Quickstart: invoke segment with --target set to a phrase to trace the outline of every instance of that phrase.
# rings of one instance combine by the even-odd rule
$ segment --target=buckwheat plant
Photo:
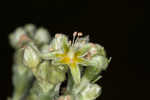
[[[95,100],[101,93],[101,87],[96,83],[102,76],[99,74],[106,69],[110,61],[106,56],[106,52],[102,46],[98,44],[89,42],[89,36],[82,37],[83,34],[80,32],[73,32],[73,40],[68,40],[67,36],[61,33],[55,34],[55,37],[51,38],[50,34],[45,28],[41,27],[38,28],[32,24],[28,24],[18,28],[13,32],[9,36],[10,44],[15,50],[13,68],[13,83],[14,89],[12,97],[7,100]]]

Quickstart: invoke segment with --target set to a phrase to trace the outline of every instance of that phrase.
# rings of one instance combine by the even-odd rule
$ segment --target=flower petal
[[[62,51],[67,52],[69,47],[68,39],[67,36],[66,36],[62,34],[56,34],[54,39],[52,41],[50,45],[52,49],[57,50],[64,50]]]
[[[42,53],[39,53],[39,54],[42,59],[49,60],[56,59],[58,56],[59,55],[61,54],[57,51],[53,51],[55,52]]]
[[[83,66],[89,66],[90,64],[88,60],[83,58],[78,58],[78,62],[77,60],[78,64],[81,64]]]
[[[69,67],[71,71],[72,76],[75,83],[75,84],[79,84],[80,82],[80,70],[78,65],[74,63],[73,63],[69,65]]]
[[[83,56],[88,53],[89,50],[91,46],[88,42],[88,44],[86,44],[82,47],[77,50],[76,55],[79,56]]]

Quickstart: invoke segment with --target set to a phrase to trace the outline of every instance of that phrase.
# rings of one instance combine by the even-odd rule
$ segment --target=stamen
[[[75,45],[78,43],[80,36],[84,35],[82,34],[84,33],[80,32],[76,35],[78,35],[75,41],[75,42],[74,46]]]
[[[73,34],[74,38],[78,33],[76,32],[74,32]]]
[[[75,37],[76,37],[78,33],[76,32],[73,33],[73,38],[72,45],[72,47],[75,42]]]
[[[83,35],[82,31],[81,33],[80,31],[78,34],[79,37]]]

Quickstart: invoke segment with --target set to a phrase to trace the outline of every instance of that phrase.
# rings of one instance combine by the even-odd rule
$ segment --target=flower
[[[96,65],[96,68],[90,68],[90,70],[94,69],[94,71],[96,71],[95,69],[100,69],[99,66],[102,67],[104,64],[101,62],[103,60],[104,61],[105,57],[107,59],[105,56],[105,52],[103,47],[97,44],[91,43],[89,43],[89,38],[88,36],[84,37],[80,37],[82,36],[82,33],[80,31],[79,33],[75,32],[73,34],[73,39],[72,41],[68,41],[68,37],[62,34],[56,34],[54,39],[51,41],[50,46],[50,52],[48,53],[42,53],[41,56],[44,59],[50,60],[51,59],[54,64],[63,65],[68,65],[69,68],[73,77],[73,79],[75,83],[76,84],[80,83],[81,72],[80,71],[80,66],[86,66],[95,67]],[[86,74],[85,76],[89,76],[87,74],[92,75],[92,74],[88,72],[90,71],[86,71]],[[94,74],[94,78],[98,73],[97,71],[95,76],[95,74]],[[107,63],[107,61],[104,62],[105,63]],[[103,58],[104,56],[104,59],[100,59]],[[106,67],[107,65],[107,64],[105,65]],[[100,71],[102,70],[97,70]],[[96,57],[96,61],[95,59]],[[95,72],[91,72],[93,73]]]

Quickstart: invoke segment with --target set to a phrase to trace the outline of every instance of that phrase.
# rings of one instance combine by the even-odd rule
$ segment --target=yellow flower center
[[[75,67],[77,64],[78,63],[80,62],[80,58],[76,56],[74,52],[66,52],[68,53],[58,54],[57,57],[61,59],[60,60],[61,63],[69,65],[71,67]]]

